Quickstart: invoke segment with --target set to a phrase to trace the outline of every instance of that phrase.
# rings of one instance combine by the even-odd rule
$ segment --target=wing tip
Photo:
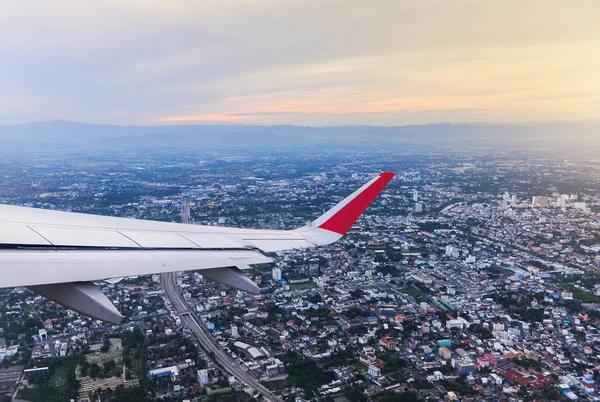
[[[343,236],[351,227],[356,221],[367,209],[394,177],[395,173],[390,171],[386,171],[378,174],[370,184],[352,198],[342,207],[324,222],[317,227]]]

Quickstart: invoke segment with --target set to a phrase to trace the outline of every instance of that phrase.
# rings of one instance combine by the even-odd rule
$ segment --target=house
[[[388,338],[381,338],[379,342],[379,344],[383,346],[389,351],[395,351],[397,347],[397,343],[392,339]]]

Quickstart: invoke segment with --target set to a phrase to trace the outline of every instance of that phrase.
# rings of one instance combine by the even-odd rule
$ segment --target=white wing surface
[[[252,265],[272,261],[261,252],[308,248],[333,243],[343,236],[394,176],[390,171],[378,175],[308,226],[291,231],[246,229],[182,224],[121,218],[0,205],[0,287],[26,286],[78,312],[110,322],[120,322],[123,317],[118,312],[106,308],[107,303],[112,305],[101,292],[92,292],[87,282],[110,278],[188,270],[206,270],[206,277],[242,290],[258,293],[259,289],[240,270]],[[86,302],[81,302],[82,294]]]

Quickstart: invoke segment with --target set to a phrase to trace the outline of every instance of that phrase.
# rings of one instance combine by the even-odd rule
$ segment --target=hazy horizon
[[[499,122],[477,121],[443,121],[426,123],[404,124],[400,123],[396,124],[329,124],[317,125],[285,123],[280,124],[274,123],[273,124],[233,122],[191,121],[168,121],[150,122],[137,124],[133,123],[129,124],[125,123],[121,124],[117,123],[103,123],[92,121],[71,120],[60,118],[52,118],[45,120],[35,120],[12,123],[0,123],[0,127],[6,127],[39,124],[66,123],[101,126],[132,127],[155,127],[174,126],[223,127],[268,127],[287,126],[313,128],[356,127],[394,128],[394,127],[455,125],[478,126],[511,125],[561,124],[600,123],[600,118],[590,118],[570,120],[542,120],[538,121],[532,120]]]
[[[92,150],[155,150],[226,149],[281,149],[325,147],[329,149],[345,148],[368,149],[380,149],[395,146],[402,150],[467,150],[538,150],[595,153],[600,149],[600,122],[596,120],[576,122],[498,123],[437,123],[418,125],[390,126],[344,125],[332,126],[269,125],[187,124],[138,125],[102,125],[55,120],[12,125],[0,125],[0,137],[5,151],[21,153],[35,149]]]

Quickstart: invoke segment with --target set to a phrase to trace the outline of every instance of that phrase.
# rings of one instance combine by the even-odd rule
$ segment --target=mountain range
[[[520,123],[491,124],[483,123],[450,123],[385,127],[379,126],[344,126],[310,127],[286,125],[270,126],[235,125],[162,125],[134,126],[104,125],[55,120],[51,121],[0,126],[0,139],[4,149],[41,148],[96,148],[100,149],[154,147],[166,148],[203,147],[208,149],[231,148],[282,148],[307,146],[332,147],[378,147],[401,146],[405,148],[465,148],[536,149],[600,149],[600,121]]]

